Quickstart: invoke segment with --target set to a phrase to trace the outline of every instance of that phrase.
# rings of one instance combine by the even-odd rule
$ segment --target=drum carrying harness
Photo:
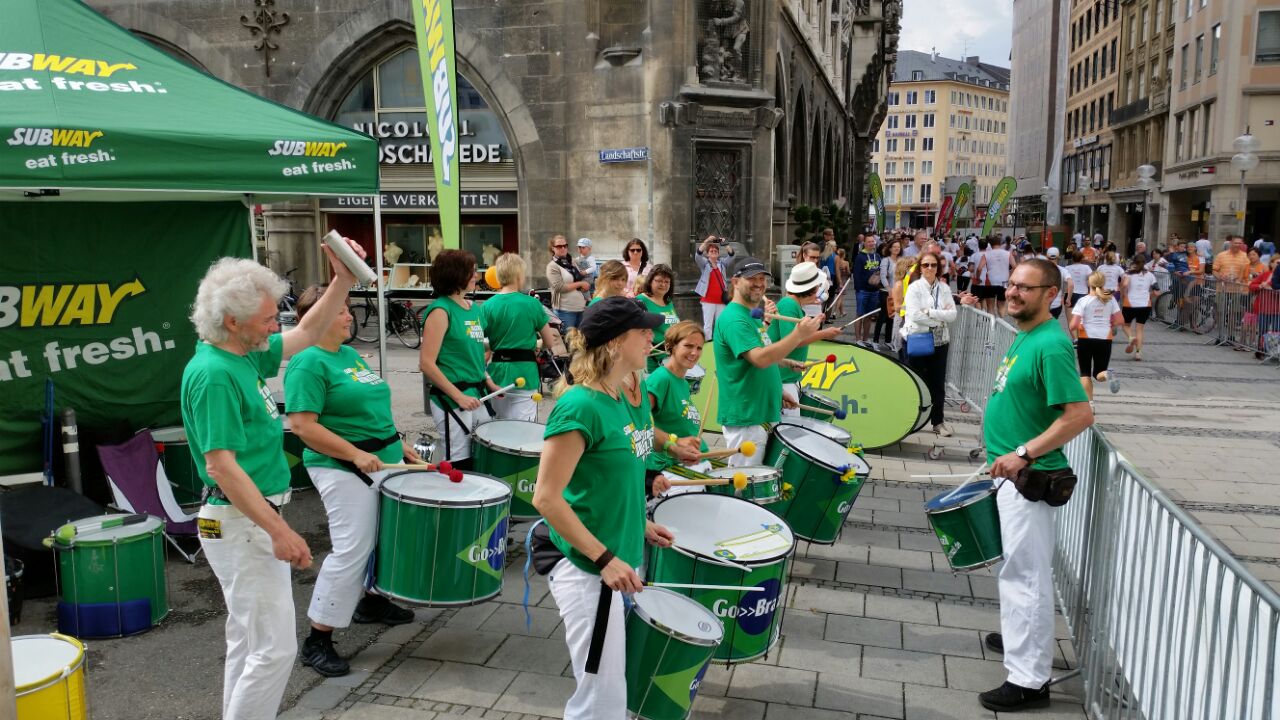
[[[398,432],[389,437],[384,439],[373,438],[356,441],[347,441],[357,449],[369,453],[376,453],[401,440]],[[371,477],[358,468],[353,462],[329,456],[350,472],[355,475],[368,486],[372,487],[374,483]]]
[[[492,352],[491,362],[525,362],[536,363],[537,361],[535,350],[527,348],[508,348],[506,349],[493,349]]]
[[[445,446],[446,459],[453,460],[450,456],[451,441],[450,418],[463,430],[464,434],[470,435],[471,431],[456,412],[456,407],[451,406],[452,401],[445,392],[433,384],[429,392],[431,397],[436,398],[441,408],[447,416],[444,424]],[[470,382],[456,381],[452,384],[460,391],[464,393],[472,389],[476,389],[483,393],[488,387],[483,381]],[[484,405],[490,416],[495,416],[494,412],[488,401],[484,401]]]

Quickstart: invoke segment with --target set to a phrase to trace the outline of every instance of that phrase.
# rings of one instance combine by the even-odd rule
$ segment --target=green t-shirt
[[[718,408],[718,420],[722,425],[747,426],[779,421],[781,416],[781,377],[779,368],[775,365],[762,368],[755,367],[743,356],[750,350],[767,346],[771,343],[761,322],[752,317],[748,308],[738,302],[729,302],[715,323],[713,345],[715,354]]]
[[[540,301],[531,296],[517,292],[499,293],[479,306],[483,329],[491,349],[519,349],[536,350],[538,333],[549,321]],[[511,384],[519,377],[525,378],[525,388],[532,390],[538,386],[540,376],[536,362],[514,362],[496,361],[489,364],[489,376],[500,386]]]
[[[642,294],[636,297],[648,311],[662,315],[664,319],[664,324],[657,327],[653,332],[652,344],[657,345],[664,342],[667,330],[680,321],[673,304],[661,305],[646,295]],[[647,372],[654,372],[667,356],[665,352],[659,349],[652,352],[647,360]]]
[[[635,569],[642,563],[646,517],[644,473],[646,456],[653,450],[653,426],[646,402],[633,408],[623,394],[616,400],[604,393],[578,384],[572,387],[560,398],[548,419],[544,437],[549,438],[576,430],[584,439],[585,449],[563,493],[564,498],[587,529],[619,558]],[[550,534],[553,542],[576,567],[593,574],[600,574],[593,562],[575,549],[553,529]]]
[[[795,318],[805,318],[804,309],[794,297],[787,295],[777,303],[777,314]],[[771,342],[777,342],[793,331],[797,325],[784,321],[773,321],[769,326],[767,332]],[[799,372],[788,368],[778,367],[782,383],[798,383],[803,375]],[[808,347],[803,345],[788,353],[787,358],[804,362],[808,361]]]
[[[603,299],[605,297],[597,295],[590,299],[590,300],[587,304],[587,308]]]
[[[691,398],[688,381],[675,376],[664,364],[649,374],[646,380],[646,396],[651,396],[656,404],[652,411],[654,425],[665,432],[674,433],[681,438],[697,435],[701,421],[700,412]],[[651,470],[662,470],[676,463],[676,459],[660,449],[648,455],[647,467]],[[707,446],[704,440],[700,446],[705,453]]]
[[[436,360],[437,367],[453,384],[483,383],[485,376],[485,336],[479,307],[473,303],[469,310],[462,307],[449,296],[436,299],[428,308],[427,316],[438,311],[446,312],[448,324]],[[479,398],[485,394],[479,386],[465,390],[464,394]],[[438,403],[443,401],[450,409],[457,406],[452,400],[437,394],[432,397]]]
[[[1062,404],[1088,401],[1077,372],[1076,358],[1070,339],[1056,321],[1046,321],[1031,330],[1019,333],[999,365],[992,394],[985,413],[984,437],[988,462],[1010,452],[1041,434],[1062,414]],[[1034,466],[1042,470],[1055,470],[1069,467],[1065,455],[1059,448],[1038,459]]]
[[[217,484],[208,477],[204,454],[213,450],[229,450],[235,453],[237,462],[265,497],[289,490],[290,471],[283,449],[283,427],[275,400],[265,381],[279,372],[283,354],[282,335],[274,334],[268,339],[268,350],[241,356],[198,341],[195,353],[184,370],[181,386],[181,411],[190,451],[201,480],[210,488]]]
[[[391,407],[391,389],[382,377],[372,371],[354,349],[345,345],[332,352],[317,346],[307,348],[291,359],[284,377],[287,413],[308,412],[317,414],[319,424],[346,441],[389,438],[396,433]],[[304,466],[347,469],[335,459],[306,447],[303,453]],[[375,453],[385,464],[402,462],[402,447],[398,441]]]

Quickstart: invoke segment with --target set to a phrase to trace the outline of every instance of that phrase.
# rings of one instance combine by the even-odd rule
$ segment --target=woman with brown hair
[[[599,269],[595,295],[587,305],[590,306],[605,298],[617,296],[631,297],[627,292],[628,282],[628,269],[622,262],[615,260],[609,260],[602,264]]]
[[[637,238],[633,238],[623,249],[623,260],[627,273],[627,281],[625,293],[628,297],[634,297],[638,286],[638,279],[648,273],[652,268],[648,249],[644,242]]]
[[[558,234],[551,237],[548,243],[548,249],[552,257],[546,267],[545,273],[551,290],[551,307],[561,322],[561,332],[566,334],[569,329],[577,326],[587,302],[586,294],[590,288],[591,284],[574,262],[569,253],[569,244],[564,235]]]
[[[935,433],[941,437],[951,437],[952,431],[944,422],[946,368],[950,335],[948,325],[956,319],[957,313],[950,289],[940,278],[943,261],[940,253],[930,250],[919,255],[905,294],[902,336],[906,341],[914,334],[931,334],[933,351],[925,354],[913,354],[909,346],[907,354],[908,365],[924,380],[932,398],[931,421]]]
[[[672,302],[674,283],[674,273],[670,266],[658,263],[641,281],[637,298],[648,311],[663,316],[665,323],[654,330],[653,342],[655,346],[663,343],[667,330],[680,321]],[[647,372],[653,372],[666,356],[666,351],[655,350],[650,356],[647,365]]]

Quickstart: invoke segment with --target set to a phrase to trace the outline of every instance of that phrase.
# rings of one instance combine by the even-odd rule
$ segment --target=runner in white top
[[[1061,267],[1058,267],[1059,275],[1059,291],[1050,303],[1050,313],[1055,320],[1060,317],[1066,294],[1066,284],[1067,286],[1066,274]],[[1057,266],[1059,261],[1060,253],[1057,247],[1050,246],[1044,255],[1038,254],[1035,257],[1045,259]]]
[[[1094,378],[1102,383],[1111,380],[1111,392],[1118,392],[1119,382],[1109,370],[1113,330],[1118,327],[1127,333],[1119,305],[1115,300],[1111,291],[1104,287],[1105,278],[1099,270],[1088,276],[1089,294],[1073,306],[1070,328],[1077,336],[1076,349],[1082,384],[1092,403]]]
[[[1135,361],[1141,361],[1145,325],[1150,316],[1153,291],[1157,277],[1143,266],[1142,258],[1135,258],[1126,274],[1121,279],[1120,293],[1123,299],[1122,315],[1124,320],[1129,326],[1131,339],[1126,348],[1126,353],[1134,353]]]
[[[1084,298],[1088,291],[1088,277],[1094,270],[1084,261],[1083,254],[1077,249],[1071,255],[1071,263],[1065,268],[1069,283],[1069,291],[1068,308]]]
[[[986,311],[1003,315],[1005,310],[1005,290],[1014,262],[1012,254],[1000,244],[992,243],[978,262],[978,276],[985,276],[985,283],[991,288],[983,300]]]
[[[1103,259],[1098,268],[1098,272],[1103,273],[1105,280],[1105,288],[1115,293],[1119,288],[1120,277],[1124,274],[1124,269],[1119,263],[1117,255],[1114,251],[1108,251],[1103,257]]]

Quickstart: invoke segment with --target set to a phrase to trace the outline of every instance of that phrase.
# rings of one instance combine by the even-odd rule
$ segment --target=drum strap
[[[387,438],[383,439],[374,438],[356,441],[348,441],[352,445],[363,452],[376,453],[401,440],[400,435],[397,433]],[[330,456],[347,470],[357,476],[362,482],[371,487],[374,483],[371,477],[362,471],[352,462]]]
[[[537,362],[535,350],[526,348],[509,348],[507,349],[496,349],[492,350],[491,362]]]
[[[470,434],[470,431],[451,405],[451,401],[443,391],[432,385],[430,395],[437,399],[443,411],[462,429],[465,434]],[[454,385],[462,392],[475,388],[482,392],[488,388],[484,382],[455,382]],[[451,444],[451,424],[446,420],[444,429],[445,439],[445,454],[447,459],[453,459],[448,457]],[[485,401],[485,406],[491,417],[495,415],[489,403]]]
[[[591,640],[586,661],[585,672],[591,674],[598,674],[603,648],[607,632],[613,591],[602,579],[600,584],[601,592],[597,608]]]

